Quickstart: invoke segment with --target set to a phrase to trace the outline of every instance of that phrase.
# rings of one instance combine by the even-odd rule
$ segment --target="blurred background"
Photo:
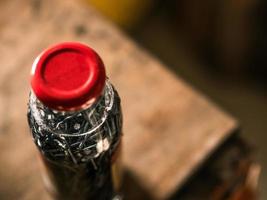
[[[201,91],[237,118],[240,122],[242,135],[255,148],[257,156],[262,168],[262,173],[260,179],[260,199],[267,199],[267,192],[266,188],[267,180],[266,170],[267,164],[267,134],[267,80],[266,76],[267,38],[267,2],[263,0],[221,0],[217,1],[209,0],[200,1],[196,0],[170,0],[166,1],[158,0],[88,0],[88,2],[110,19],[142,46],[157,57],[175,73],[190,83],[197,89]]]
[[[235,138],[229,143],[223,144],[199,171],[198,175],[188,182],[195,196],[207,189],[198,186],[208,185],[208,183],[203,184],[203,180],[208,182],[214,186],[212,177],[220,176],[225,177],[233,176],[240,172],[237,182],[244,182],[244,175],[248,171],[239,169],[232,174],[232,168],[229,170],[232,161],[237,161],[241,166],[250,162],[250,158],[259,162],[262,170],[259,182],[259,189],[260,199],[267,199],[267,176],[266,172],[267,166],[267,112],[267,29],[266,25],[267,17],[267,1],[261,0],[178,0],[74,0],[76,4],[80,1],[96,9],[133,40],[167,66],[174,74],[183,79],[195,88],[236,118],[239,122],[241,127],[240,132],[244,139]],[[14,22],[14,18],[4,6],[0,15],[0,36],[5,43],[0,54],[5,62],[14,57],[13,49],[18,50],[21,57],[25,54],[25,58],[21,58],[23,63],[12,67],[20,69],[19,73],[15,71],[17,83],[13,85],[8,93],[5,87],[9,87],[9,74],[1,74],[6,85],[1,85],[3,95],[13,96],[5,100],[11,102],[8,108],[13,111],[8,117],[19,124],[14,127],[10,121],[5,121],[5,126],[0,127],[0,132],[18,132],[19,139],[24,137],[16,127],[25,127],[25,121],[20,112],[14,105],[26,102],[25,98],[16,94],[18,84],[24,85],[18,94],[24,93],[29,89],[25,82],[28,72],[26,72],[26,56],[36,54],[35,50],[46,44],[47,41],[53,42],[53,34],[62,33],[56,31],[64,26],[72,35],[71,28],[75,21],[64,24],[65,16],[70,13],[63,12],[55,18],[55,22],[46,24],[46,19],[53,21],[54,15],[50,18],[49,6],[42,8],[43,0],[28,0],[24,2],[31,3],[30,10],[23,10],[23,1],[14,0],[13,9],[17,6],[25,18],[3,35],[1,31],[5,22],[1,18]],[[12,155],[24,155],[19,148],[13,148],[17,150],[10,154],[7,150],[5,155],[11,158],[9,164],[13,167],[9,174],[17,170],[17,166],[21,161],[14,161]],[[20,42],[24,39],[24,35],[28,36],[26,43],[29,42],[28,47],[16,48],[16,40],[11,40],[17,37]],[[80,24],[75,24],[75,34],[86,36],[87,29]],[[224,186],[231,189],[232,183],[230,179],[229,185],[224,185],[213,193],[225,193]],[[1,200],[1,191],[4,195],[10,193],[9,185],[0,189],[0,200]],[[7,138],[5,134],[4,140],[0,141],[0,146],[8,150]],[[27,162],[35,164],[35,160],[30,155],[26,155]],[[40,19],[48,30],[43,30],[42,24],[38,25]],[[30,46],[36,43],[40,45],[31,50]],[[4,5],[8,0],[0,0],[0,6]],[[8,46],[12,49],[11,54],[4,49]],[[185,198],[182,193],[179,199],[185,200],[194,198]],[[2,69],[6,70],[10,67],[8,62]],[[75,18],[75,14],[71,13],[69,19]],[[28,16],[34,23],[27,23]],[[36,31],[32,35],[37,37],[30,38],[32,30]],[[1,175],[7,177],[4,169]],[[46,37],[44,41],[39,41],[41,37]],[[257,169],[254,175],[257,182]],[[240,200],[240,198],[231,198],[231,200]],[[25,145],[23,149],[32,148]],[[7,184],[0,179],[2,185]],[[246,196],[249,200],[256,199]],[[57,27],[50,27],[51,23]],[[8,182],[15,183],[15,179]],[[234,181],[232,189],[236,186]],[[44,35],[48,32],[52,35]],[[69,36],[67,33],[63,38]],[[219,197],[213,199],[224,199]],[[84,13],[79,13],[82,17]],[[7,117],[3,114],[3,119]],[[18,198],[14,194],[14,199]]]

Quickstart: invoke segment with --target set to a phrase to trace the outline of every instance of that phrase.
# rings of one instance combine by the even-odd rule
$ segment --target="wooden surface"
[[[81,41],[93,47],[102,57],[106,66],[108,75],[121,95],[124,115],[123,159],[128,175],[132,178],[126,183],[130,186],[134,185],[146,194],[143,198],[165,199],[178,189],[188,177],[194,172],[207,156],[235,130],[237,126],[235,120],[225,113],[170,72],[161,63],[139,47],[92,9],[72,0],[48,0],[44,1],[32,0],[5,0],[0,2],[0,121],[0,199],[43,200],[50,199],[43,187],[36,158],[36,148],[31,140],[26,119],[27,102],[29,90],[29,74],[32,62],[39,52],[51,44],[63,41]],[[129,196],[138,191],[134,189],[130,189]]]

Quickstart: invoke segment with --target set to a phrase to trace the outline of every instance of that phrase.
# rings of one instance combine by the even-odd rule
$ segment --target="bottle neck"
[[[114,91],[113,87],[109,81],[107,80],[104,88],[101,94],[97,100],[90,104],[89,103],[82,106],[81,110],[69,110],[65,111],[59,110],[55,110],[48,107],[38,100],[34,93],[31,90],[30,97],[29,107],[35,119],[39,126],[46,130],[56,133],[58,132],[59,135],[70,136],[76,136],[80,135],[89,134],[95,130],[102,125],[105,121],[107,117],[109,112],[112,108],[114,101]],[[67,132],[60,130],[60,124],[67,120],[72,118],[82,116],[80,115],[85,115],[85,116],[92,126],[90,130],[88,130],[84,133],[80,133],[70,132],[69,134],[69,129]]]

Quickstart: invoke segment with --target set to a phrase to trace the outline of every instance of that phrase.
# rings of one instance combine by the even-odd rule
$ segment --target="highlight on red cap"
[[[53,109],[69,111],[70,110],[78,110],[85,106],[94,102],[101,94],[105,84],[106,75],[104,65],[98,54],[91,48],[83,44],[75,42],[66,42],[58,44],[47,49],[37,57],[33,64],[31,74],[31,83],[32,89],[38,99],[45,105]]]

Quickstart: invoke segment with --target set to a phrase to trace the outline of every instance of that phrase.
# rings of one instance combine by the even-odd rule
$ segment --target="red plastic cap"
[[[67,42],[65,43],[61,43],[46,50],[37,57],[32,67],[31,78],[31,84],[33,91],[39,100],[48,107],[58,110],[77,110],[82,108],[89,104],[93,103],[101,94],[104,87],[106,78],[104,65],[101,59],[95,51],[84,44],[73,42]]]

